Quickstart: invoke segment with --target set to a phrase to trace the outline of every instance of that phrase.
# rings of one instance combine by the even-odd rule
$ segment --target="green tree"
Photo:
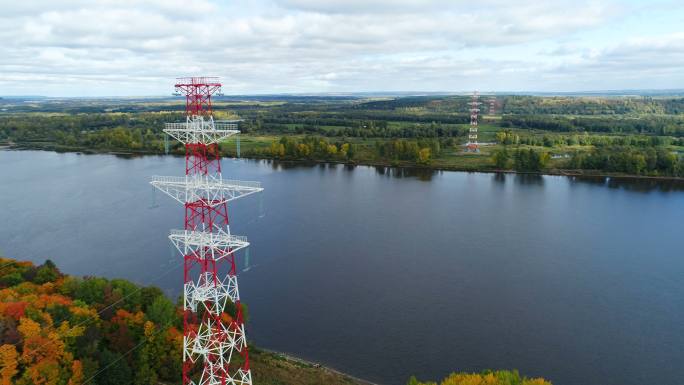
[[[38,267],[36,271],[36,275],[34,279],[34,282],[41,284],[49,282],[53,282],[58,279],[61,274],[55,265],[51,260],[47,260],[44,264]]]
[[[164,296],[158,296],[153,302],[147,311],[148,317],[150,320],[159,325],[166,325],[170,323],[175,317],[175,306]]]
[[[114,385],[129,384],[133,383],[133,374],[131,369],[124,357],[107,349],[103,349],[100,355],[100,367],[103,371],[98,376],[98,385]]]
[[[509,164],[510,158],[511,157],[505,147],[504,149],[500,150],[494,152],[492,159],[494,164],[497,169],[507,169]]]

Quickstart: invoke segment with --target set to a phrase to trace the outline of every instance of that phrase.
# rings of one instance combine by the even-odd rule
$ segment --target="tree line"
[[[503,149],[496,151],[492,154],[492,159],[494,166],[498,169],[503,170],[512,168],[517,171],[528,172],[539,172],[546,168],[551,158],[549,153],[530,148],[522,148],[511,151],[505,147]]]
[[[560,96],[502,96],[504,114],[530,115],[630,115],[653,114],[666,114],[673,115],[684,114],[684,98],[677,96],[672,96],[656,98],[652,97],[582,97]]]
[[[676,116],[650,116],[637,119],[633,118],[605,117],[579,117],[532,115],[504,115],[501,120],[501,126],[505,128],[512,127],[526,129],[534,129],[559,132],[582,132],[627,133],[644,133],[667,136],[684,137],[684,118]]]
[[[384,162],[395,162],[402,161],[411,162],[421,165],[429,165],[434,157],[440,155],[442,144],[439,140],[433,139],[410,140],[406,139],[396,139],[388,141],[375,141],[372,146],[362,146],[347,142],[343,140],[333,141],[327,138],[318,136],[308,136],[301,138],[284,136],[277,140],[272,142],[268,148],[263,149],[255,148],[245,152],[245,156],[256,157],[264,157],[278,159],[291,160],[331,161],[354,162],[361,160],[372,160]],[[454,142],[444,141],[448,145]]]
[[[599,147],[592,151],[587,153],[578,152],[573,155],[566,167],[573,169],[601,170],[604,171],[626,173],[636,175],[665,176],[677,176],[684,177],[684,157],[678,158],[678,156],[663,147],[651,148],[640,148],[625,146],[612,146],[608,147]]]

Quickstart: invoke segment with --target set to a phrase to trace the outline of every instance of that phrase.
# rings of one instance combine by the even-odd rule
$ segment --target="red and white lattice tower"
[[[495,120],[497,101],[496,97],[494,93],[493,93],[486,99],[487,109],[487,114],[482,118],[486,119],[491,122],[495,121]]]
[[[466,145],[467,150],[475,152],[479,151],[478,136],[478,115],[480,110],[479,107],[480,104],[478,91],[474,91],[471,99],[469,111],[470,111],[470,125],[468,137],[468,142]]]
[[[185,145],[185,177],[153,177],[151,184],[183,205],[185,209],[184,229],[171,231],[169,239],[184,257],[184,279],[183,384],[202,385],[243,385],[252,384],[242,311],[237,282],[235,252],[249,245],[245,237],[231,235],[228,216],[228,202],[263,190],[258,182],[247,182],[223,179],[221,173],[219,141],[238,133],[236,121],[214,121],[211,112],[211,96],[220,91],[221,85],[216,77],[179,78],[175,86],[176,92],[186,97],[186,121],[181,123],[168,123],[163,131]]]
[[[490,116],[494,116],[496,113],[496,96],[491,96],[488,100],[489,107],[488,112],[488,113]]]

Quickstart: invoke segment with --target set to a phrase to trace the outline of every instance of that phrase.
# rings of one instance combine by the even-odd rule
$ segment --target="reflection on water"
[[[372,167],[376,174],[396,178],[414,178],[421,181],[431,182],[435,176],[442,175],[443,171],[423,168],[379,166],[359,166],[351,164],[324,163],[293,161],[269,160],[255,160],[254,162],[266,164],[276,171],[300,169],[311,169],[316,168],[322,171],[332,171],[340,169],[351,172],[358,167]],[[654,191],[667,192],[684,191],[684,180],[670,179],[642,178],[595,176],[567,176],[571,184],[588,184],[607,187],[613,189],[620,189],[637,192],[650,192]],[[544,186],[546,176],[541,174],[513,173],[493,173],[492,180],[496,183],[504,184],[510,177],[517,185],[527,185]],[[138,156],[121,155],[120,158],[134,158]]]
[[[504,184],[505,184],[506,178],[506,173],[496,172],[498,173],[494,173],[493,177],[493,181],[497,183]]]
[[[431,181],[434,176],[441,173],[442,171],[432,169],[418,168],[386,167],[388,166],[374,166],[376,173],[380,175],[384,175],[396,178],[415,178],[421,181]]]
[[[667,192],[684,191],[684,180],[665,179],[645,178],[631,178],[627,177],[623,178],[598,176],[576,176],[569,177],[572,183],[579,183],[605,186],[612,189],[622,189],[627,191],[648,193],[654,191]]]
[[[278,171],[300,169],[311,169],[319,166],[319,163],[313,162],[289,161],[271,159],[266,160],[256,160],[257,163],[261,163],[269,165],[272,169]]]
[[[515,184],[519,185],[544,186],[544,176],[537,174],[527,174],[523,173],[519,174],[515,173],[507,173],[497,172],[492,175],[492,181],[496,184],[504,185],[507,179],[512,179]]]
[[[537,174],[526,174],[514,174],[513,176],[515,184],[522,185],[526,185],[543,186],[545,181],[544,176]]]

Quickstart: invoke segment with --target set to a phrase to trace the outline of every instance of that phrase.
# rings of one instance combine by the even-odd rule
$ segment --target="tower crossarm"
[[[217,260],[228,254],[249,246],[249,243],[246,237],[228,234],[222,231],[214,233],[202,231],[180,230],[172,230],[169,238],[182,255],[194,255],[199,258],[204,259],[212,259]],[[218,251],[213,255],[200,255],[199,252],[205,252],[205,250]]]
[[[250,181],[225,180],[207,176],[187,176],[183,177],[163,176],[154,176],[150,183],[156,188],[183,204],[194,202],[200,202],[209,207],[213,207],[237,199],[256,193],[263,191],[260,182]]]
[[[182,77],[176,78],[176,82],[175,87],[197,87],[201,86],[218,87],[222,86],[218,77],[212,76],[194,76],[192,77]]]
[[[226,138],[240,132],[237,128],[240,120],[228,120],[214,121],[211,117],[207,119],[201,116],[187,117],[186,122],[172,123],[166,123],[163,131],[177,140],[184,144],[197,143],[208,145],[213,143],[217,143]]]

